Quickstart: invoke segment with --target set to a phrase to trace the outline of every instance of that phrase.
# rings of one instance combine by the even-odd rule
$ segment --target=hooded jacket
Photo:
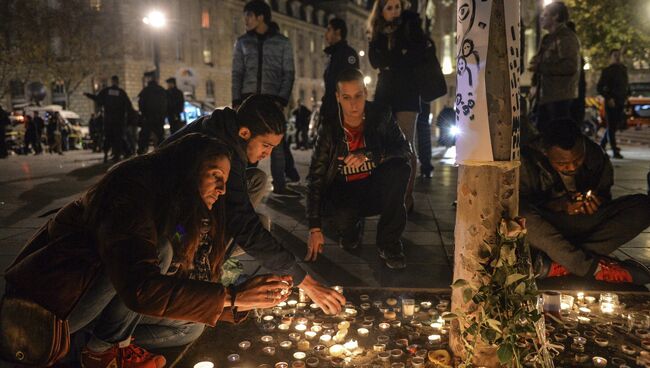
[[[285,107],[290,98],[295,76],[295,72],[292,47],[288,38],[280,34],[276,24],[272,23],[265,34],[259,35],[254,31],[250,31],[239,37],[235,44],[232,66],[232,99],[233,105],[239,105],[249,94],[262,94],[274,97]]]
[[[224,197],[226,206],[227,236],[233,237],[235,242],[247,253],[260,262],[265,268],[278,273],[292,275],[294,284],[300,284],[306,275],[305,271],[297,264],[295,256],[278,242],[262,225],[250,201],[247,188],[246,173],[248,162],[246,151],[246,142],[238,135],[239,127],[235,111],[229,108],[221,110],[215,110],[212,115],[200,118],[189,124],[170,137],[163,145],[190,133],[201,133],[220,139],[235,153],[231,160],[231,169],[229,178],[226,184],[226,193]]]
[[[307,216],[310,228],[321,227],[321,217],[322,203],[338,173],[338,157],[344,157],[349,154],[342,123],[340,116],[330,117],[320,126],[317,141],[312,156],[308,177]],[[365,106],[366,118],[364,124],[364,135],[365,145],[364,152],[368,158],[378,165],[391,159],[399,159],[408,160],[412,154],[411,148],[399,127],[393,119],[390,111],[382,109],[376,104],[367,102]]]

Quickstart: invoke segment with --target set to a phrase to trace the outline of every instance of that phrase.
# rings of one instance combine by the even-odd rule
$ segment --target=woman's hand
[[[332,289],[322,285],[315,280],[308,274],[299,286],[311,299],[315,303],[327,314],[335,314],[339,313],[346,302],[345,297],[341,294]]]
[[[306,256],[304,261],[316,261],[318,254],[323,253],[324,238],[320,228],[314,228],[310,229],[308,241],[308,248]]]
[[[289,297],[292,284],[292,276],[260,275],[249,280],[240,286],[236,297],[235,304],[239,311],[251,310],[257,308],[270,308],[285,300]]]

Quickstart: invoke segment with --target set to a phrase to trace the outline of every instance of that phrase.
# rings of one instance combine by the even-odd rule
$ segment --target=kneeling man
[[[619,262],[607,256],[635,237],[650,225],[650,198],[644,194],[634,194],[612,199],[611,189],[614,180],[612,164],[604,151],[595,143],[583,136],[574,122],[561,119],[550,122],[538,148],[526,147],[522,148],[522,159],[520,197],[521,215],[527,219],[528,236],[531,246],[543,252],[536,260],[536,271],[540,277],[564,276],[570,273],[609,282],[627,282],[639,284],[650,283],[650,274],[645,266],[633,260]]]
[[[321,125],[312,157],[308,178],[307,214],[310,228],[306,260],[315,260],[318,254],[322,253],[324,240],[321,230],[322,209],[326,204],[333,208],[333,222],[339,237],[339,245],[351,251],[359,246],[363,229],[363,217],[380,215],[376,241],[380,256],[388,267],[394,269],[404,269],[406,265],[400,238],[405,228],[407,216],[404,201],[404,197],[410,173],[409,158],[412,154],[410,146],[389,111],[366,101],[367,93],[362,74],[358,69],[349,69],[339,74],[335,90],[340,112],[324,120]]]

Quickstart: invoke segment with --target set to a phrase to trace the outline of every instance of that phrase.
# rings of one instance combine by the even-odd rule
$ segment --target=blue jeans
[[[97,278],[81,298],[68,317],[68,321],[71,334],[83,330],[93,334],[87,346],[94,350],[101,351],[107,349],[116,344],[124,345],[129,343],[131,336],[136,336],[138,345],[150,349],[163,348],[188,344],[200,336],[204,328],[204,324],[191,322],[145,317],[128,309],[117,294],[113,285],[106,272],[102,270]],[[159,256],[161,273],[166,273],[172,261],[173,251],[170,243],[165,240],[159,247]]]

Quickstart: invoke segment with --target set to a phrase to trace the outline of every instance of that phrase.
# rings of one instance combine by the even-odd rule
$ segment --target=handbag
[[[436,50],[435,43],[430,39],[427,38],[424,51],[424,62],[417,67],[418,85],[421,100],[426,103],[430,103],[439,97],[444,96],[447,92],[447,85],[440,64],[436,55]]]
[[[17,297],[5,295],[0,302],[0,358],[13,363],[30,366],[47,367],[52,365],[65,356],[70,348],[70,338],[68,321],[60,319],[53,313],[34,302]]]

